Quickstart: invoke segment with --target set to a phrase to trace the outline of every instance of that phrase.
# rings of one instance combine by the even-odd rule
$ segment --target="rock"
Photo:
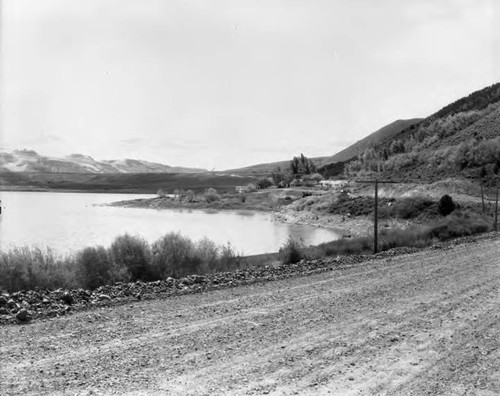
[[[99,294],[97,297],[99,301],[111,301],[111,297],[109,295],[103,294]]]
[[[14,308],[18,308],[19,309],[18,305],[13,299],[9,299],[7,302],[7,306],[12,309]]]
[[[64,292],[60,298],[62,301],[69,305],[73,304],[73,299],[72,295],[68,292],[66,292],[68,291]]]
[[[8,315],[9,313],[8,309],[4,307],[0,307],[0,315]]]
[[[22,309],[16,314],[16,318],[21,321],[25,321],[27,320],[29,315],[28,316],[28,311],[26,309]]]
[[[5,297],[4,296],[0,296],[0,307],[6,306],[8,302],[8,299]]]

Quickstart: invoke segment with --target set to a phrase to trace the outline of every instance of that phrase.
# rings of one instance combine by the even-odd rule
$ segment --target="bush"
[[[196,243],[194,250],[194,255],[198,257],[200,264],[199,272],[208,273],[206,272],[211,272],[218,267],[219,255],[219,247],[212,241],[207,238],[204,238]]]
[[[77,270],[77,275],[80,285],[85,288],[93,289],[111,282],[113,278],[120,278],[120,274],[113,274],[113,266],[107,252],[103,247],[99,246],[100,247],[88,247],[79,252],[76,256],[75,263]]]
[[[185,199],[185,201],[190,203],[194,201],[195,195],[195,194],[193,190],[187,190],[185,193],[184,201]]]
[[[405,198],[398,203],[394,204],[394,210],[396,217],[404,219],[411,219],[417,217],[421,214],[428,208],[434,204],[433,201],[428,198],[420,196],[411,197]]]
[[[256,185],[252,183],[248,183],[244,188],[244,191],[248,193],[257,191],[257,187]]]
[[[258,180],[256,184],[259,189],[264,189],[269,187],[273,185],[272,181],[267,178],[262,178]]]
[[[160,279],[168,277],[181,277],[188,274],[195,274],[199,268],[201,260],[195,255],[193,242],[189,239],[177,233],[169,233],[155,242],[152,246],[152,259],[153,273],[155,278]]]
[[[452,199],[449,195],[445,195],[440,198],[438,205],[438,209],[440,214],[444,216],[446,216],[452,212],[453,212],[455,208],[455,204]]]
[[[239,265],[239,260],[231,245],[229,243],[221,246],[218,253],[218,259],[214,267],[210,268],[211,272],[223,272],[232,271]]]
[[[298,262],[305,257],[302,251],[303,247],[303,244],[301,240],[297,240],[290,236],[287,241],[279,250],[279,256],[283,264],[293,264]]]
[[[138,237],[125,234],[125,235],[117,237],[110,247],[110,256],[113,262],[113,269],[112,273],[114,281],[141,280],[148,280],[150,277],[150,254],[149,247],[146,241]]]
[[[441,240],[446,240],[451,238],[471,235],[486,232],[491,230],[491,224],[486,218],[466,211],[455,211],[455,212],[443,219],[436,225],[431,228],[430,233],[433,237],[437,237]]]
[[[214,188],[208,188],[204,195],[205,200],[209,203],[213,202],[218,201],[222,198],[221,197]]]
[[[43,250],[36,247],[19,247],[0,254],[0,287],[10,291],[39,288],[54,288],[74,286],[76,284],[75,277],[75,268],[74,263],[70,260],[64,261],[59,257],[50,249]]]

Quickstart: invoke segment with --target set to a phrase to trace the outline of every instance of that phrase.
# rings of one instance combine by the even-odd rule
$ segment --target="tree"
[[[208,188],[205,193],[204,196],[206,201],[209,203],[216,201],[218,201],[222,198],[221,197],[217,192],[216,189],[212,188]]]
[[[441,215],[446,216],[452,212],[455,208],[455,204],[450,196],[446,194],[446,195],[442,196],[438,204],[438,209]]]
[[[271,177],[272,179],[274,184],[278,187],[284,187],[289,186],[290,183],[293,178],[293,174],[289,172],[285,171],[284,171],[279,167],[278,167],[272,172]]]
[[[307,174],[311,174],[317,172],[316,167],[312,161],[306,157],[301,153],[299,157],[294,157],[290,163],[290,170],[292,174],[295,178],[299,178]]]
[[[195,194],[193,190],[187,190],[185,194],[185,200],[188,202],[193,202],[195,195]]]
[[[262,178],[258,180],[256,184],[258,188],[263,189],[270,187],[272,184],[271,180],[268,179],[270,178]]]

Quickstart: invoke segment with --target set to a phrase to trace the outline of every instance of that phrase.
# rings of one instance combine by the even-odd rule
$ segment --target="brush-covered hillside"
[[[358,176],[378,174],[382,177],[403,180],[413,180],[434,181],[442,178],[459,176],[474,179],[483,178],[490,182],[500,174],[500,82],[473,93],[450,104],[417,124],[405,129],[389,140],[367,149],[354,160],[347,164],[345,171],[349,176]]]
[[[325,176],[338,175],[343,172],[345,163],[355,158],[360,154],[364,152],[367,148],[375,146],[391,140],[396,135],[408,128],[415,127],[422,119],[416,118],[407,120],[397,120],[387,125],[372,133],[343,150],[331,156],[309,158],[321,174]],[[264,163],[226,171],[228,173],[255,175],[260,175],[264,176],[270,174],[278,168],[285,169],[290,166],[290,160],[268,163]]]

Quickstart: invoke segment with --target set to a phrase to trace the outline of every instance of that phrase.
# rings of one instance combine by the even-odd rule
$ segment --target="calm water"
[[[287,239],[289,235],[302,239],[307,246],[317,244],[339,238],[334,231],[314,227],[283,224],[271,221],[271,215],[264,213],[229,211],[211,213],[201,210],[161,210],[96,206],[102,203],[153,196],[130,194],[55,193],[29,192],[0,192],[2,203],[2,213],[0,217],[0,247],[4,249],[24,245],[44,247],[48,246],[63,254],[77,250],[83,247],[99,245],[108,246],[116,236],[128,233],[140,236],[150,242],[169,232],[178,232],[195,240],[206,237],[220,244],[230,243],[237,252],[243,254],[254,254],[277,251]]]

